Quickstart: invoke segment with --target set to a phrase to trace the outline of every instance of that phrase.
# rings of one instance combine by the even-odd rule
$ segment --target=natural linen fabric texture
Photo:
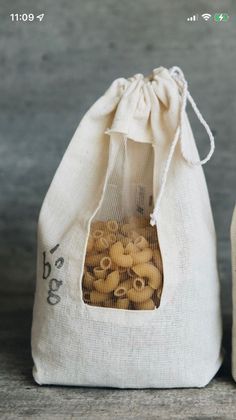
[[[200,387],[206,385],[216,373],[221,363],[221,343],[222,333],[216,253],[215,231],[206,183],[201,165],[190,163],[199,159],[194,139],[185,109],[187,94],[187,85],[180,71],[170,71],[161,67],[154,70],[150,78],[145,78],[140,73],[128,79],[122,78],[115,80],[106,92],[85,114],[72,139],[47,193],[40,214],[38,228],[38,254],[37,277],[32,332],[33,375],[37,383],[128,388]],[[163,263],[164,281],[160,307],[150,311],[136,311],[90,306],[84,303],[82,297],[82,279],[86,248],[91,223],[101,209],[110,187],[108,179],[115,164],[120,143],[125,139],[129,145],[134,144],[141,163],[144,147],[147,153],[151,150],[152,188],[155,207],[151,216],[151,223],[156,225]]]

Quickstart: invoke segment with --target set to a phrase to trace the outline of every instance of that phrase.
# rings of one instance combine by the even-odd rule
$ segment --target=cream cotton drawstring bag
[[[187,83],[181,70],[176,67],[168,70],[161,67],[154,70],[148,79],[139,74],[127,79],[122,78],[115,80],[107,91],[86,113],[74,135],[50,186],[40,213],[38,228],[38,253],[37,276],[32,332],[33,375],[37,383],[128,388],[200,387],[206,385],[219,369],[221,362],[221,341],[222,333],[216,253],[216,238],[207,188],[201,165],[209,160],[214,150],[214,137],[189,93]],[[210,151],[207,157],[200,161],[185,108],[188,99],[210,137]]]

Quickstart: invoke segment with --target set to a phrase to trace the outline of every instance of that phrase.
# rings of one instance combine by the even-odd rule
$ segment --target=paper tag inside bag
[[[153,202],[153,197],[151,192],[147,190],[146,186],[139,184],[137,185],[136,186],[136,208],[135,208],[137,216],[138,215],[143,215],[147,214],[152,210]]]

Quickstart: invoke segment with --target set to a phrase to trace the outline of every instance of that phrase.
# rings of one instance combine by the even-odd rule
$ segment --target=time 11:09
[[[21,13],[23,14],[17,13],[13,13],[9,15],[11,16],[10,17],[13,22],[16,21],[16,22],[19,21],[27,22],[27,21],[31,22],[37,19],[40,21],[42,21],[44,17],[44,14],[40,14],[36,16],[32,13]]]

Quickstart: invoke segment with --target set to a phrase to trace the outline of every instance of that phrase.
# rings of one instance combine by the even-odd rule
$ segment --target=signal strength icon
[[[187,18],[187,21],[197,21],[198,19],[198,14],[194,15],[190,17]]]
[[[201,15],[204,20],[207,21],[211,18],[211,14],[207,13]]]

